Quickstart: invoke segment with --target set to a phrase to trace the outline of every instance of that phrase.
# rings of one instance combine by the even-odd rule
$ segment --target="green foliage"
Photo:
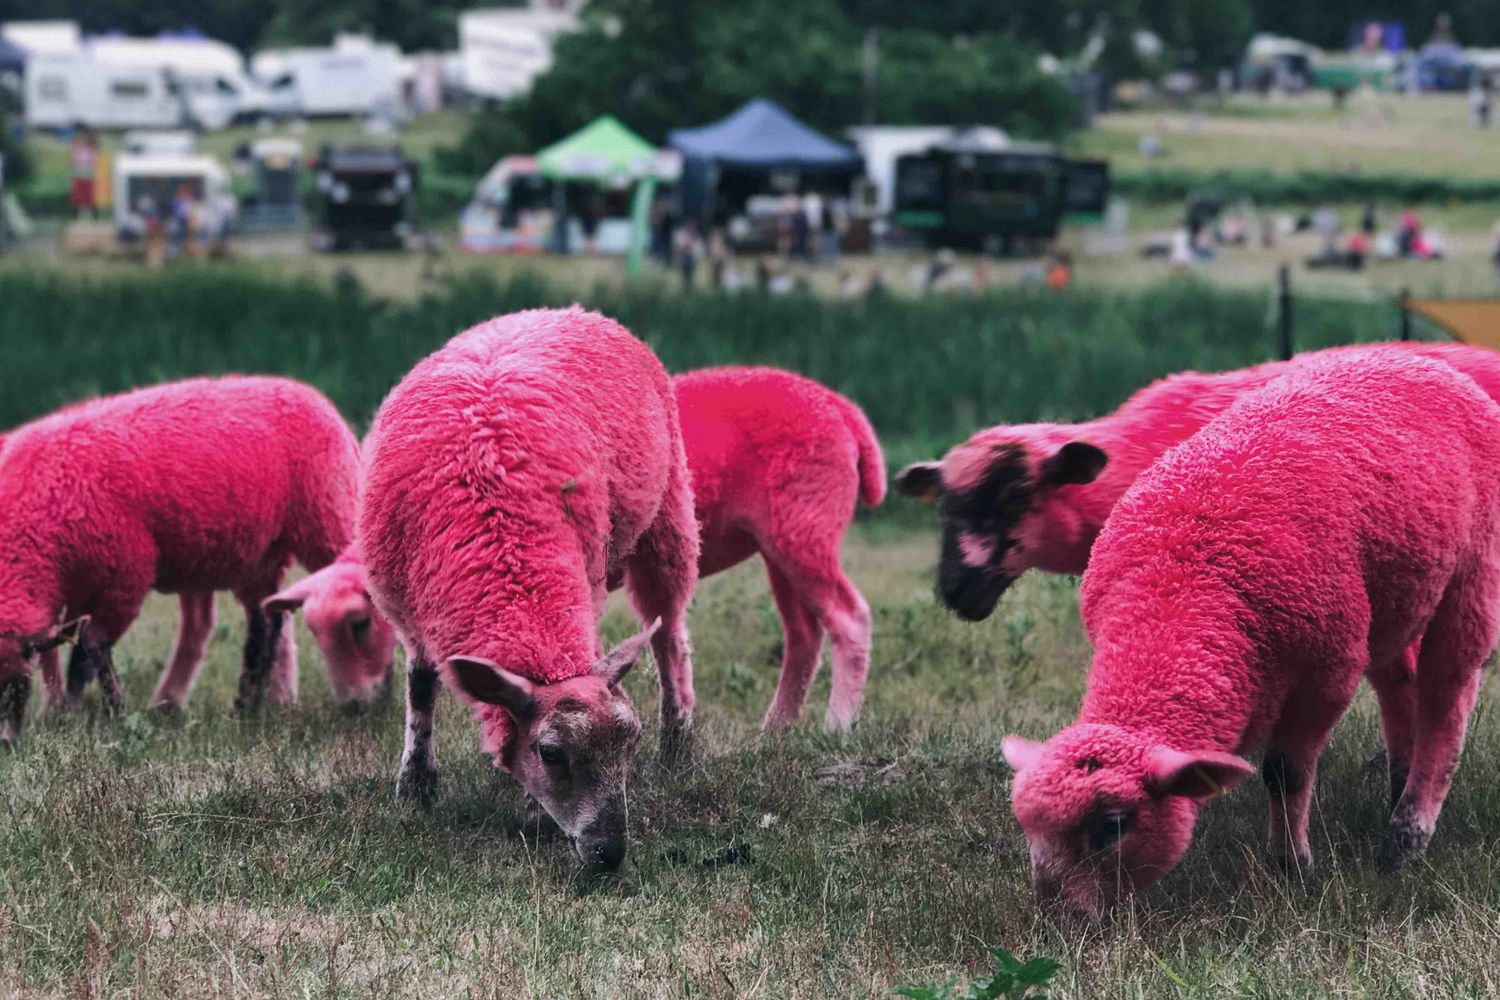
[[[1057,961],[1047,958],[1035,958],[1023,963],[1004,948],[994,947],[989,949],[997,965],[992,976],[975,978],[962,992],[954,992],[956,979],[934,987],[904,986],[893,989],[892,994],[918,1000],[1020,1000],[1047,1000],[1047,996],[1039,991],[1050,983],[1061,966]]]
[[[1323,201],[1355,203],[1369,200],[1408,203],[1460,203],[1489,202],[1500,198],[1500,180],[1489,178],[1466,178],[1446,176],[1310,170],[1288,173],[1254,169],[1205,171],[1191,169],[1153,168],[1142,171],[1119,171],[1112,174],[1112,187],[1115,194],[1153,202],[1174,202],[1209,191],[1231,197],[1243,196],[1273,204],[1310,204]]]
[[[552,69],[536,81],[528,95],[478,117],[467,139],[444,163],[451,169],[478,172],[506,153],[534,150],[579,128],[601,113],[610,112],[654,142],[662,142],[670,128],[706,123],[723,116],[749,98],[766,95],[815,127],[832,132],[861,120],[864,109],[862,54],[864,28],[832,0],[812,0],[790,5],[774,0],[707,5],[686,0],[601,0],[590,8],[585,29],[558,42]],[[1072,120],[1072,100],[1059,81],[1039,72],[1034,51],[999,34],[968,38],[904,28],[879,34],[875,118],[886,124],[998,123],[1024,135],[1055,136]]]
[[[1270,359],[1277,343],[1266,295],[1180,281],[1136,293],[1078,289],[1065,296],[1023,289],[997,290],[984,296],[836,303],[805,297],[681,295],[654,283],[598,288],[584,296],[525,274],[504,285],[483,277],[464,279],[414,303],[383,302],[355,284],[337,292],[310,281],[290,284],[207,266],[140,278],[89,282],[84,294],[76,280],[22,272],[0,273],[0,427],[13,425],[80,397],[175,377],[235,370],[285,373],[321,386],[358,426],[368,421],[385,392],[420,358],[472,323],[515,309],[580,302],[618,318],[650,344],[672,371],[729,363],[773,364],[806,373],[861,402],[888,445],[936,449],[988,422],[1086,418],[1108,411],[1149,380],[1183,368],[1224,369]],[[1392,337],[1398,318],[1389,306],[1297,298],[1297,346],[1304,348]]]

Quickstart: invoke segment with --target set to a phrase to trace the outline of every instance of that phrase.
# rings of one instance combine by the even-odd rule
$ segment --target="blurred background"
[[[10,254],[53,262],[122,261],[159,267],[180,259],[295,257],[328,250],[416,252],[414,276],[496,255],[530,257],[542,269],[583,262],[590,277],[664,272],[705,290],[860,295],[875,287],[922,294],[1031,283],[1062,290],[1076,281],[1137,284],[1187,270],[1218,283],[1259,284],[1287,263],[1322,289],[1488,294],[1498,282],[1500,24],[1477,1],[1296,3],[1279,0],[1089,0],[912,4],[870,0],[705,4],[682,0],[540,0],[501,8],[395,0],[162,3],[8,0],[0,33],[0,142],[4,157],[0,242]]]

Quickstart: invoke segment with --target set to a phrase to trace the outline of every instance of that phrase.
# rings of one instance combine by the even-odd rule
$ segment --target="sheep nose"
[[[626,845],[623,839],[617,840],[612,839],[579,844],[579,854],[585,863],[597,866],[604,871],[615,871],[621,866],[626,855]]]

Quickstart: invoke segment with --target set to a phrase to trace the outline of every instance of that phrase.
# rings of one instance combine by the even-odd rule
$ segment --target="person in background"
[[[673,217],[671,199],[665,194],[659,194],[652,204],[650,214],[652,255],[665,267],[670,267],[673,248]]]
[[[703,244],[698,232],[696,220],[688,219],[683,222],[677,231],[676,246],[677,261],[683,280],[684,288],[689,289],[694,287],[699,259],[703,252]]]
[[[1409,206],[1400,213],[1397,229],[1398,252],[1401,257],[1408,258],[1413,256],[1422,240],[1422,221],[1414,207]]]
[[[178,187],[170,207],[170,236],[174,249],[177,254],[195,258],[198,254],[196,235],[198,220],[198,205],[190,185],[183,184]]]
[[[1497,277],[1500,277],[1500,221],[1497,221],[1491,229],[1491,235],[1493,247],[1491,258],[1492,263],[1496,270]]]
[[[710,287],[714,290],[723,290],[725,286],[725,276],[730,254],[727,238],[723,226],[714,225],[709,231],[706,254],[710,269]]]
[[[831,199],[823,200],[819,222],[819,257],[836,263],[839,258],[841,248],[840,241],[842,205]]]
[[[1053,256],[1046,275],[1046,285],[1050,290],[1058,292],[1064,291],[1070,286],[1072,279],[1071,259],[1067,253],[1057,252]]]
[[[799,202],[794,198],[790,211],[791,243],[789,254],[792,258],[811,261],[813,253],[811,242],[811,234],[814,230],[812,221],[809,217],[808,200],[817,197],[809,193],[806,199]]]
[[[1367,239],[1373,239],[1378,231],[1378,215],[1377,206],[1373,200],[1365,204],[1362,214],[1360,230]]]
[[[97,219],[97,205],[95,172],[98,155],[98,141],[94,133],[87,129],[80,129],[75,133],[70,148],[71,183],[70,188],[70,202],[80,218]]]

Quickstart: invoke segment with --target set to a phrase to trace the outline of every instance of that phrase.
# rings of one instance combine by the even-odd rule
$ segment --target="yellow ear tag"
[[[1195,765],[1194,770],[1195,774],[1214,790],[1216,796],[1222,797],[1228,793],[1228,790],[1218,784],[1201,766]]]
[[[918,503],[924,506],[933,506],[938,500],[941,494],[941,486],[932,486],[918,497]]]

